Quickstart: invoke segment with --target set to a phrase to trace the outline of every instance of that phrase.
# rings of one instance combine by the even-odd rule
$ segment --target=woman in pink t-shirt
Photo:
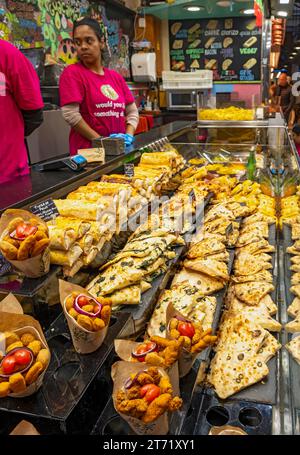
[[[70,142],[70,155],[76,154],[79,149],[90,148],[92,140],[100,137],[117,136],[123,138],[127,147],[133,143],[133,136],[138,123],[138,111],[131,93],[123,77],[115,71],[103,67],[102,52],[105,46],[104,36],[99,24],[96,20],[89,18],[84,18],[74,23],[73,38],[80,62],[69,66],[63,72],[60,79],[60,100],[64,118],[71,125]]]
[[[26,57],[15,47],[7,41],[0,39],[0,184],[4,183],[29,173],[27,154],[24,137],[32,133],[43,122],[43,114],[42,109],[44,104],[41,96],[39,80],[37,75],[32,65]]]

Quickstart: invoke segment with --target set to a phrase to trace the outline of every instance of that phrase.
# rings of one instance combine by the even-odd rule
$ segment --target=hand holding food
[[[162,374],[156,367],[150,367],[135,374],[132,374],[124,383],[124,387],[116,393],[116,408],[118,412],[140,419],[143,423],[150,423],[156,420],[167,411],[173,412],[179,409],[182,405],[182,400],[178,397],[173,397],[173,390],[168,376]]]
[[[65,300],[65,308],[69,315],[84,329],[91,332],[96,332],[102,330],[109,324],[111,313],[111,303],[110,299],[104,298],[94,298],[74,290]]]
[[[25,391],[27,387],[34,383],[40,375],[48,366],[50,359],[50,351],[44,347],[41,341],[36,338],[31,332],[25,333],[21,336],[13,332],[5,332],[2,336],[5,347],[5,352],[0,354],[0,398],[5,397],[12,393],[21,393]]]
[[[210,328],[204,331],[203,330],[202,325],[194,322],[193,323],[186,319],[179,316],[175,316],[170,320],[169,325],[169,335],[171,339],[175,339],[182,343],[185,349],[192,353],[198,353],[210,345],[214,344],[217,340],[217,336],[211,335],[212,329]]]

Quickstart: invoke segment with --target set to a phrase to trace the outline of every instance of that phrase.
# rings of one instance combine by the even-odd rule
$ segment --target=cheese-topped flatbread
[[[300,315],[298,315],[294,320],[290,322],[285,325],[285,330],[290,333],[293,333],[300,332]]]
[[[273,335],[269,334],[264,341],[263,345],[261,347],[258,351],[257,354],[261,361],[267,363],[276,353],[281,347],[281,345],[278,341]]]
[[[298,264],[293,264],[290,268],[291,271],[296,272],[300,272],[300,263]],[[293,282],[292,284],[294,284]],[[296,282],[295,284],[297,284]]]
[[[293,224],[292,225],[292,240],[296,240],[300,239],[300,225],[299,223],[295,223]]]
[[[266,239],[262,239],[258,241],[253,241],[253,242],[246,245],[241,249],[240,247],[239,250],[245,252],[247,252],[254,255],[256,254],[260,254],[262,252],[274,252],[275,250],[274,246],[271,246]]]
[[[223,262],[211,259],[210,257],[205,258],[201,259],[198,258],[193,260],[184,260],[184,267],[190,270],[203,273],[214,278],[220,279],[225,281],[229,280],[229,277],[227,265]]]
[[[271,283],[273,282],[273,277],[271,273],[267,270],[262,270],[252,275],[250,275],[239,276],[233,275],[231,279],[233,283],[243,283],[261,281],[265,281]]]
[[[138,285],[133,285],[114,292],[115,293],[113,293],[107,296],[112,300],[112,304],[113,306],[120,305],[124,305],[139,304],[141,300],[141,287]]]
[[[300,336],[296,336],[298,337],[293,338],[289,343],[285,345],[285,347],[291,354],[298,364],[300,365]]]
[[[278,309],[278,308],[273,301],[270,295],[268,293],[267,295],[262,298],[264,299],[261,299],[258,305],[262,304],[266,305],[267,308],[270,315],[273,315],[277,313]]]
[[[202,293],[194,286],[188,282],[184,282],[174,286],[169,290],[163,291],[158,301],[147,328],[147,332],[150,337],[155,335],[162,336],[166,336],[166,313],[169,303],[172,303],[175,309],[177,310],[189,319],[196,322],[202,322],[204,331],[210,327],[211,327],[213,316],[216,306],[216,297],[203,297]]]
[[[187,254],[187,258],[191,259],[203,257],[203,258],[212,254],[220,253],[226,250],[225,245],[221,242],[217,240],[211,239],[205,239],[193,245],[190,249]]]
[[[287,311],[290,316],[295,318],[299,316],[300,314],[300,300],[297,296],[293,301],[291,305],[288,307]]]
[[[300,255],[296,255],[292,257],[291,258],[291,262],[294,264],[300,264]]]
[[[300,298],[300,284],[296,285],[295,285],[290,288],[290,291],[294,294],[299,298]]]
[[[241,234],[251,233],[255,234],[260,237],[268,238],[269,234],[269,227],[268,223],[261,221],[262,222],[258,222],[248,225],[244,226],[241,230]]]
[[[244,276],[253,275],[257,273],[267,269],[272,268],[272,265],[266,262],[259,260],[254,256],[248,253],[241,253],[237,258],[234,263],[234,270],[236,276]]]
[[[249,283],[236,284],[234,287],[235,294],[238,299],[250,305],[257,305],[262,298],[267,294],[275,289],[273,285],[269,283],[263,282],[247,282]]]
[[[298,272],[294,273],[293,274],[291,280],[291,284],[294,285],[300,284],[300,273]]]
[[[217,204],[217,205],[210,209],[206,215],[204,219],[204,223],[211,221],[213,221],[216,217],[220,217],[219,216],[228,220],[233,220],[236,218],[233,212],[222,204]]]
[[[279,332],[282,328],[281,324],[271,317],[266,304],[261,301],[259,303],[257,306],[250,306],[246,305],[235,298],[233,298],[230,303],[230,310],[241,315],[254,323],[256,323],[265,329],[269,330],[273,332]]]
[[[187,281],[194,286],[195,286],[205,295],[210,295],[220,290],[224,287],[224,283],[216,279],[203,274],[199,272],[200,273],[190,271],[185,268],[183,268],[173,279],[172,285],[182,283],[183,281]]]

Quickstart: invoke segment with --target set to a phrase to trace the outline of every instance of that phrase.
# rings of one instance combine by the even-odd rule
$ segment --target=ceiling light
[[[276,16],[287,17],[288,15],[289,14],[285,11],[278,11],[276,14]]]
[[[289,0],[279,0],[279,3],[282,4],[289,4]]]
[[[300,46],[298,46],[294,48],[296,49],[294,50],[300,50]]]
[[[232,1],[224,0],[220,1],[217,1],[216,4],[221,7],[230,7],[232,3]]]
[[[206,9],[202,6],[186,6],[183,8],[190,12],[196,12]]]
[[[297,52],[293,52],[294,53],[290,54],[294,56],[297,55]]]
[[[293,59],[293,56],[290,56],[289,59]]]
[[[245,10],[241,10],[240,12],[247,15],[253,15],[254,13],[254,9],[243,9]]]

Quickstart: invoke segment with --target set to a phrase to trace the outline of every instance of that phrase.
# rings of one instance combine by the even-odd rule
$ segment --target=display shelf
[[[61,428],[63,432],[67,432],[67,427],[72,424],[72,415],[82,399],[87,400],[86,393],[88,389],[94,390],[92,400],[96,401],[95,406],[102,405],[102,410],[110,393],[107,375],[102,374],[107,359],[112,352],[114,339],[122,335],[122,331],[126,329],[126,325],[131,323],[130,316],[126,313],[117,313],[111,317],[110,324],[106,338],[98,350],[91,354],[79,355],[74,349],[65,317],[62,313],[51,325],[45,336],[51,352],[51,359],[50,364],[45,374],[42,387],[33,395],[29,397],[16,399],[8,397],[0,399],[0,415],[7,414],[18,414],[27,419],[43,419],[45,430],[49,421],[56,429]],[[98,375],[97,384],[92,383]],[[94,398],[98,396],[98,401]]]
[[[43,287],[47,285],[48,281],[56,274],[61,270],[61,267],[56,265],[51,265],[50,270],[47,274],[41,277],[37,278],[29,278],[24,276],[19,278],[19,275],[14,281],[2,282],[0,284],[0,293],[8,293],[12,292],[14,295],[19,296],[31,298],[35,296],[38,291]],[[2,276],[2,281],[4,278]]]
[[[192,406],[182,428],[181,435],[208,435],[211,428],[226,425],[236,426],[242,428],[248,435],[268,435],[272,434],[272,406],[264,404],[254,404],[251,402],[243,400],[236,402],[237,401],[226,400],[226,402],[220,402],[208,394],[202,393],[201,388],[195,392]]]

